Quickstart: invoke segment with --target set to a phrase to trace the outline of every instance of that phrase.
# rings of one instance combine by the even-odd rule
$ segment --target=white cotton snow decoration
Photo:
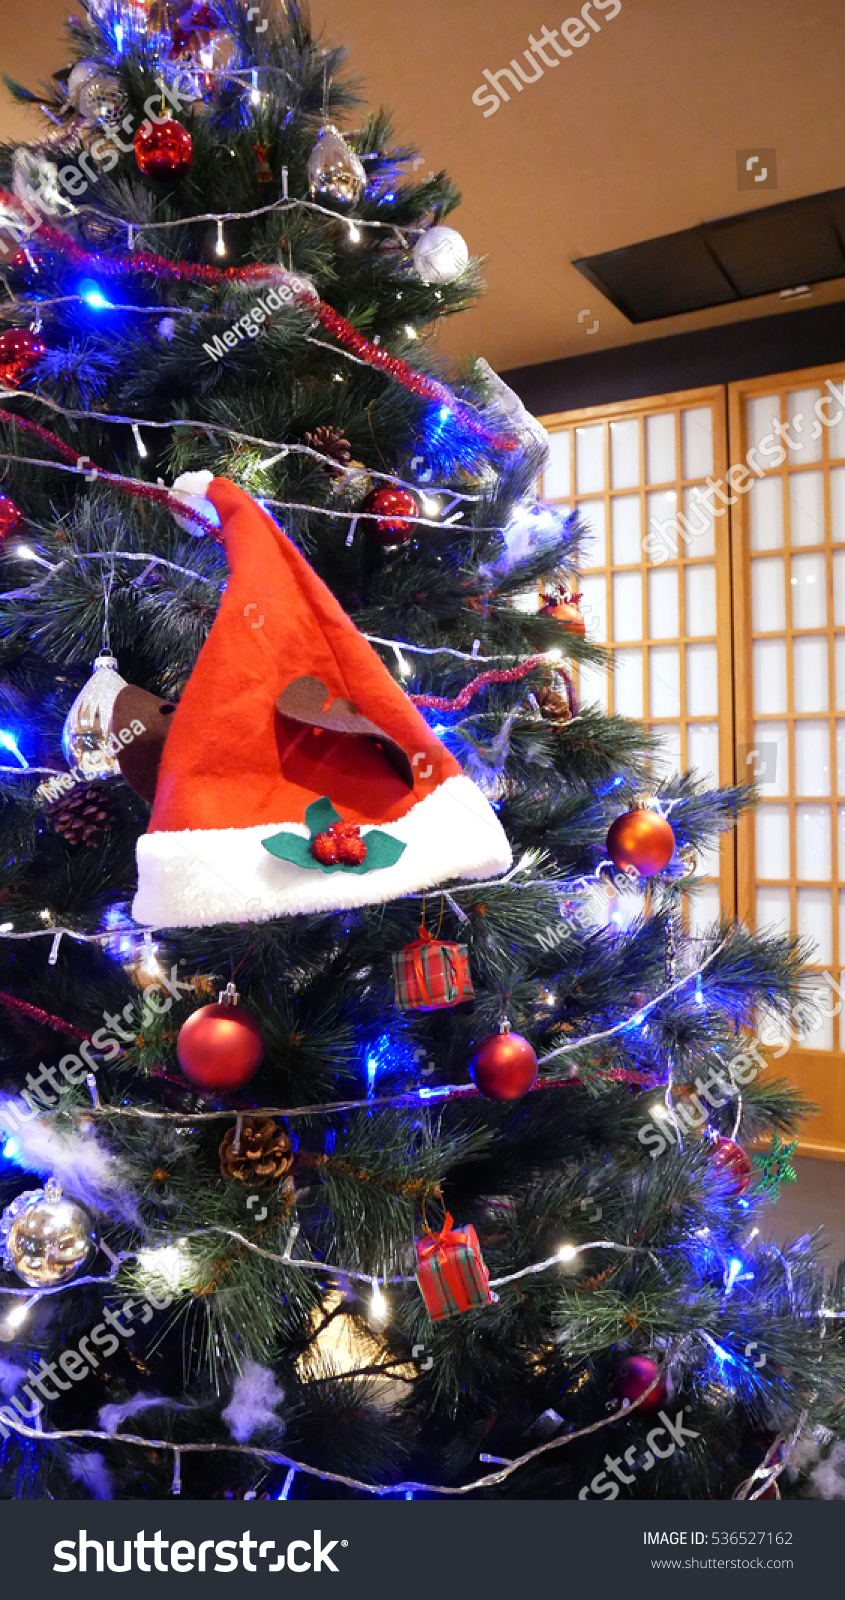
[[[254,1362],[247,1361],[243,1371],[235,1380],[229,1404],[222,1414],[232,1436],[239,1443],[245,1443],[257,1432],[271,1428],[281,1433],[285,1424],[274,1413],[285,1397],[284,1391],[276,1385],[273,1371]]]
[[[137,1395],[121,1404],[112,1404],[104,1406],[100,1409],[98,1418],[100,1430],[110,1434],[115,1434],[123,1422],[135,1415],[158,1406],[165,1406],[171,1411],[189,1409],[186,1405],[179,1403],[168,1397],[159,1395]]]
[[[130,1221],[137,1220],[137,1208],[130,1180],[116,1158],[101,1144],[92,1128],[78,1129],[60,1125],[55,1119],[36,1114],[21,1098],[0,1095],[0,1125],[14,1127],[15,1163],[23,1172],[35,1173],[46,1179],[52,1175],[66,1194],[91,1209]]]
[[[80,1483],[90,1492],[92,1498],[99,1500],[110,1500],[114,1498],[112,1480],[103,1455],[99,1452],[71,1455],[68,1459],[67,1464],[70,1477]]]

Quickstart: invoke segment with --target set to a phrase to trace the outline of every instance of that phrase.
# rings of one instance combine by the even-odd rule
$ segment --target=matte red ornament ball
[[[632,1403],[639,1400],[658,1375],[660,1368],[658,1363],[648,1356],[629,1356],[623,1361],[619,1370],[617,1389],[619,1397]],[[661,1378],[648,1397],[638,1409],[646,1412],[658,1410],[664,1403],[666,1396],[665,1384]]]
[[[367,530],[376,541],[386,549],[406,542],[411,538],[413,531],[413,521],[420,515],[417,500],[411,492],[401,488],[381,487],[372,491],[364,501],[362,511],[373,514],[373,520],[367,522]]]
[[[23,516],[19,508],[11,498],[4,493],[0,493],[0,538],[4,538],[9,534],[14,532],[23,520]]]
[[[30,370],[46,353],[46,348],[42,341],[29,329],[16,328],[3,331],[0,335],[0,382],[9,386],[18,386]]]
[[[474,1052],[470,1062],[470,1074],[482,1095],[493,1100],[506,1101],[520,1098],[531,1089],[537,1077],[537,1057],[530,1043],[518,1034],[507,1030],[484,1038]]]
[[[634,809],[619,816],[610,827],[607,837],[607,851],[612,861],[620,869],[633,868],[643,877],[649,877],[663,871],[675,853],[675,837],[669,822],[655,811],[643,809]]]
[[[137,131],[134,141],[134,150],[138,167],[145,176],[166,181],[176,180],[190,169],[193,159],[193,144],[190,132],[181,124],[172,118],[158,124],[144,123]]]
[[[264,1037],[259,1023],[242,1006],[213,1003],[199,1009],[182,1025],[177,1042],[177,1053],[181,1070],[193,1085],[207,1092],[233,1092],[247,1084],[257,1072],[264,1055]]]
[[[738,1142],[726,1137],[719,1137],[714,1144],[712,1158],[714,1166],[722,1173],[730,1178],[730,1193],[736,1196],[743,1195],[750,1185],[754,1172],[753,1163],[745,1150]]]

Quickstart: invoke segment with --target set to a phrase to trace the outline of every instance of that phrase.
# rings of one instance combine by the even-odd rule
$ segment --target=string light
[[[20,750],[15,736],[8,732],[0,730],[0,747],[9,751],[18,762],[22,770],[29,770],[29,765],[26,759]]]
[[[218,218],[215,246],[215,254],[219,257],[224,257],[227,251],[224,234],[223,220]]]
[[[140,429],[137,423],[132,423],[132,431],[135,441],[139,458],[143,459],[147,457],[148,453],[147,449],[140,432]]]
[[[252,86],[250,96],[250,100],[253,105],[261,105],[262,96],[258,84],[258,73],[257,69],[251,69],[251,80]]]
[[[389,1314],[387,1302],[377,1279],[372,1278],[372,1291],[370,1303],[370,1318],[377,1323],[386,1323]]]
[[[351,220],[348,223],[348,228],[349,238],[352,243],[359,243],[362,237],[360,228],[355,221]]]

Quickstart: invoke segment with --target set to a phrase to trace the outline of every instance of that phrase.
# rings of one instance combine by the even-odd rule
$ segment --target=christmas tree
[[[479,266],[448,221],[460,195],[443,172],[418,181],[416,151],[396,145],[386,112],[362,117],[339,50],[320,40],[293,1],[270,16],[243,1],[91,0],[69,30],[74,62],[39,92],[9,86],[44,109],[52,125],[35,145],[2,151],[2,809],[0,1285],[0,1495],[64,1498],[447,1496],[721,1499],[804,1491],[789,1463],[799,1440],[832,1438],[841,1422],[843,1279],[826,1283],[816,1238],[774,1248],[758,1233],[759,1210],[785,1178],[803,1100],[767,1063],[758,1028],[805,1005],[799,943],[725,922],[693,940],[686,932],[698,861],[753,797],[675,774],[663,780],[648,730],[578,701],[578,663],[603,661],[576,604],[580,521],[536,498],[546,436],[482,358],[447,377],[430,335],[480,291]]]

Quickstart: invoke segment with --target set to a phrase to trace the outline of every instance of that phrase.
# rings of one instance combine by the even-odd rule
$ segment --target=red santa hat
[[[381,902],[455,878],[481,878],[506,871],[512,860],[507,838],[489,803],[448,752],[303,556],[266,513],[244,492],[226,479],[214,479],[205,492],[220,517],[231,574],[216,619],[173,716],[162,753],[148,832],[137,841],[138,889],[132,912],[139,923],[157,926],[202,926],[332,910]]]

